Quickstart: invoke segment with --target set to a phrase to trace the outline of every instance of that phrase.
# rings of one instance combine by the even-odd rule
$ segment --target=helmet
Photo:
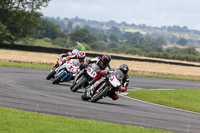
[[[77,49],[73,49],[72,52],[72,54],[78,54],[79,51]]]
[[[102,57],[102,63],[104,66],[108,65],[111,60],[111,56],[108,54],[104,54]]]
[[[79,51],[78,54],[78,58],[81,63],[85,58],[86,55],[84,51]]]
[[[119,68],[125,75],[128,73],[129,69],[128,65],[126,64],[121,64]]]

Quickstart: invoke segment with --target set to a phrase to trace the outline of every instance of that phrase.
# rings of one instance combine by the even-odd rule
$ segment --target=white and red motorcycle
[[[119,90],[119,87],[121,87],[122,81],[122,80],[124,76],[123,72],[121,70],[118,69],[105,76],[106,77],[102,77],[92,85],[87,88],[86,89],[86,90],[81,97],[82,99],[83,100],[88,101],[88,100],[92,102],[96,102],[101,99],[107,96],[108,96],[111,91]]]
[[[56,69],[55,79],[54,79],[52,83],[54,84],[58,84],[59,82],[70,81],[68,80],[73,80],[76,75],[79,71],[79,66],[80,64],[78,60],[76,59],[72,59],[68,61]]]

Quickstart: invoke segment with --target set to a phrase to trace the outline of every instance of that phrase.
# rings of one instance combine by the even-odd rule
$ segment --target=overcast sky
[[[164,26],[171,26],[176,25],[181,26],[186,26],[190,29],[195,29],[200,30],[200,0],[51,0],[48,7],[42,9],[42,13],[46,16],[53,17],[59,17],[63,18],[65,17],[69,18],[73,18],[77,16],[88,20],[93,20],[104,21],[115,20],[116,22],[120,22],[124,21],[130,24],[134,23],[135,24],[145,24],[149,26],[155,26],[159,27]]]

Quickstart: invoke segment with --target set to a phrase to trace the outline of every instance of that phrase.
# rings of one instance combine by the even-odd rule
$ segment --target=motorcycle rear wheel
[[[87,90],[85,93],[81,95],[81,99],[84,101],[88,101],[90,99],[87,95],[86,92],[87,94]]]

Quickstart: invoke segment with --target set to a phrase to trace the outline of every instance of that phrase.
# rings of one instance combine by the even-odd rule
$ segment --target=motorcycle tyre
[[[80,81],[73,87],[71,89],[72,92],[76,92],[87,80],[87,78],[84,78]]]
[[[82,96],[81,94],[81,99],[84,101],[88,101],[90,98],[86,96],[87,90]]]
[[[56,78],[55,79],[52,83],[53,84],[57,84],[61,81],[60,80],[67,74],[64,72],[62,73]]]
[[[95,97],[93,97],[94,95],[92,96],[92,98],[91,98],[91,102],[96,102],[101,99],[102,97],[106,96],[108,93],[109,92],[109,86],[106,86],[106,87],[105,86],[100,86],[101,88],[100,88],[102,91],[97,95]],[[105,89],[103,89],[105,87]],[[94,94],[95,94],[96,92]],[[103,89],[103,90],[102,89]]]
[[[52,69],[46,78],[47,80],[51,80],[49,79],[54,78],[54,76],[56,73],[55,69],[57,69],[55,68],[53,69]]]

